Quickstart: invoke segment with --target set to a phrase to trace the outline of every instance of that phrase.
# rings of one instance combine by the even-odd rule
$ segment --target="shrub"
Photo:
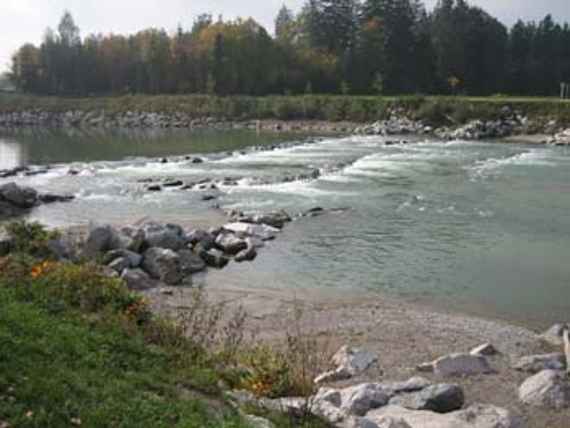
[[[51,258],[53,254],[49,247],[49,241],[60,238],[59,232],[55,231],[49,231],[42,225],[36,222],[32,223],[21,221],[8,224],[6,229],[12,240],[12,250],[16,252],[28,254],[34,257],[45,258]]]

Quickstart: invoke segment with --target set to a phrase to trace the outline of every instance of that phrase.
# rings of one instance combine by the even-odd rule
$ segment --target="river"
[[[387,144],[384,137],[335,137],[311,138],[282,134],[256,134],[248,131],[99,133],[41,131],[0,132],[0,169],[24,164],[51,165],[48,173],[15,180],[43,191],[76,194],[75,202],[39,207],[29,217],[57,227],[94,221],[122,224],[148,218],[190,225],[220,224],[224,219],[221,209],[260,211],[284,209],[293,214],[315,207],[348,209],[313,218],[302,218],[287,226],[281,237],[263,250],[255,263],[238,265],[207,275],[205,282],[221,281],[243,287],[307,288],[316,287],[388,293],[432,304],[537,325],[567,319],[570,312],[570,150],[563,148],[494,142],[446,142],[409,138],[410,144]],[[204,192],[172,188],[156,193],[147,192],[141,180],[149,178],[196,182],[206,178],[231,178],[237,185],[221,186],[217,201],[202,202]],[[272,150],[251,150],[253,146],[269,147],[279,145]],[[191,162],[196,153],[205,161],[199,164]],[[317,169],[321,172],[318,179],[306,178]],[[79,175],[67,174],[74,169]]]

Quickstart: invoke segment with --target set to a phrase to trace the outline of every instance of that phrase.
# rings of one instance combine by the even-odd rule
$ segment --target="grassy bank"
[[[460,124],[472,119],[493,119],[500,116],[502,108],[507,105],[532,119],[541,121],[556,120],[561,123],[570,124],[570,100],[562,101],[556,98],[482,97],[455,97],[415,96],[393,97],[353,96],[323,96],[319,95],[251,97],[242,96],[224,97],[216,97],[203,95],[171,96],[128,96],[81,98],[41,97],[17,94],[0,94],[0,112],[11,112],[38,109],[53,112],[64,112],[72,110],[91,111],[104,111],[109,114],[123,113],[129,111],[140,111],[169,113],[180,112],[196,118],[209,117],[232,120],[267,119],[290,120],[314,120],[368,122],[388,117],[395,108],[400,109],[411,118],[421,119],[433,125]]]
[[[201,292],[196,291],[196,298],[180,319],[162,318],[152,313],[146,301],[141,295],[129,291],[122,280],[108,276],[101,267],[93,263],[57,261],[50,252],[48,241],[58,238],[57,233],[48,232],[39,225],[17,223],[7,227],[13,237],[9,253],[0,259],[0,427],[149,427],[248,428],[242,411],[238,411],[226,400],[226,388],[245,389],[260,397],[277,397],[287,395],[308,395],[314,392],[311,377],[295,378],[296,368],[276,348],[244,342],[244,313],[228,314],[223,305],[210,304]],[[288,415],[269,414],[262,409],[245,409],[250,413],[258,413],[273,419],[278,427],[326,427],[319,420],[290,420]]]

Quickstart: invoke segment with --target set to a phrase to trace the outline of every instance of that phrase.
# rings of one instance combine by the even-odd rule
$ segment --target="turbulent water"
[[[441,305],[453,305],[500,317],[542,323],[566,318],[570,308],[570,265],[567,252],[570,247],[570,152],[563,148],[477,142],[414,141],[410,144],[387,144],[383,137],[355,137],[310,139],[281,136],[257,136],[247,133],[219,133],[213,134],[157,136],[143,140],[110,135],[103,139],[63,136],[12,135],[0,140],[0,169],[23,163],[51,163],[53,168],[46,174],[16,180],[39,189],[76,194],[76,202],[38,208],[31,217],[55,225],[84,223],[90,220],[123,224],[145,217],[187,224],[214,224],[224,221],[220,211],[211,206],[256,211],[284,209],[293,214],[315,207],[350,209],[313,218],[301,218],[287,227],[280,238],[263,250],[254,264],[232,265],[224,271],[206,276],[206,282],[219,281],[245,287],[336,287],[353,290],[374,290],[408,296]],[[186,182],[231,177],[238,185],[222,186],[218,201],[201,202],[203,192],[169,189],[159,193],[148,193],[140,180],[151,177],[181,179]],[[178,155],[200,152],[206,162],[197,165],[181,156],[165,164],[150,156]],[[273,144],[285,140],[291,143],[272,150],[250,150],[248,146]],[[318,179],[306,178],[317,168],[321,174]],[[67,175],[70,168],[82,171],[78,176]]]

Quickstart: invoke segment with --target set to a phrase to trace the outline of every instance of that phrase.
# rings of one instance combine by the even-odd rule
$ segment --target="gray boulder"
[[[116,250],[113,250],[106,253],[103,258],[103,264],[109,265],[115,260],[119,258],[123,258],[127,260],[129,268],[135,268],[139,267],[142,262],[143,257],[141,255],[129,250],[125,249],[120,249]]]
[[[247,261],[254,261],[257,256],[257,252],[255,244],[249,239],[246,240],[247,245],[246,249],[241,251],[235,256],[234,260],[239,263]]]
[[[127,269],[122,272],[121,277],[125,282],[127,286],[130,290],[134,290],[139,291],[150,289],[156,287],[156,281],[153,281],[148,274],[141,269]]]
[[[208,250],[199,250],[199,256],[206,262],[207,266],[219,269],[223,268],[229,263],[230,259],[223,254],[220,250],[214,249]]]
[[[142,265],[142,269],[146,272],[153,278],[161,281],[169,285],[179,285],[184,278],[180,258],[177,253],[176,253],[170,249],[158,248],[154,247],[148,249],[144,254]]]
[[[124,257],[120,257],[115,259],[107,266],[110,268],[114,270],[119,274],[122,274],[123,271],[131,267],[131,264],[128,258]]]
[[[439,384],[437,385],[429,386],[417,392],[396,396],[390,400],[390,405],[395,405],[409,409],[418,410],[430,410],[439,413],[446,413],[460,409],[464,406],[465,399],[463,391],[458,385],[450,384]]]
[[[291,222],[292,220],[288,213],[284,211],[277,211],[268,213],[255,215],[252,220],[256,223],[268,225],[276,228],[281,229],[286,225],[284,224]]]
[[[184,232],[180,226],[167,224],[167,225],[158,224],[158,223],[151,222],[146,224],[141,228],[145,235],[144,246],[146,248],[150,248],[154,247],[158,248],[169,249],[175,251],[181,250],[187,245],[187,241],[184,236]]]
[[[142,253],[143,247],[145,240],[145,234],[143,230],[129,226],[121,228],[120,233],[121,248],[137,253]]]
[[[185,249],[178,252],[180,259],[182,272],[186,276],[205,270],[207,266],[204,260],[198,255],[188,249]]]
[[[232,234],[223,233],[218,235],[215,241],[216,247],[223,251],[225,254],[235,255],[248,248],[246,241]]]
[[[315,379],[315,383],[320,384],[318,383],[332,382],[340,380],[348,379],[367,370],[371,365],[378,362],[377,356],[369,351],[343,346],[332,358],[332,363],[335,365],[335,369],[321,374]]]
[[[38,192],[32,188],[20,186],[12,182],[0,186],[0,200],[3,200],[21,209],[29,209],[38,204]]]
[[[344,413],[359,416],[364,416],[371,410],[378,408],[387,404],[389,400],[389,392],[385,390],[382,384],[366,383],[357,386],[346,388],[341,391],[342,400],[341,409]]]
[[[560,353],[553,353],[551,354],[544,354],[525,356],[519,359],[514,366],[516,370],[534,374],[546,370],[564,370],[566,367],[566,360],[564,354]]]
[[[186,239],[189,244],[193,246],[200,244],[206,251],[214,247],[214,243],[215,238],[207,231],[203,230],[194,230],[186,235]]]
[[[228,232],[232,233],[242,238],[251,237],[256,237],[264,241],[275,239],[276,234],[280,232],[280,229],[265,225],[259,224],[251,224],[243,222],[233,222],[235,223],[230,223],[223,226],[223,229]]]
[[[545,370],[527,379],[519,388],[519,398],[523,403],[531,406],[559,410],[570,407],[570,382],[564,373],[552,370]]]
[[[117,249],[121,247],[121,240],[116,230],[111,225],[106,225],[102,226],[93,226],[90,230],[85,245],[84,252],[87,257],[94,257],[99,254],[108,252]]]

